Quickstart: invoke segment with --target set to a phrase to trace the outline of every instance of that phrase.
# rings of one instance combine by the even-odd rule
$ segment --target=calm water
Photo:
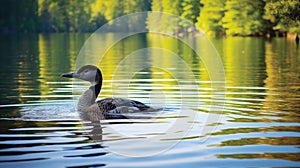
[[[157,106],[164,107],[164,110],[152,113],[133,114],[130,119],[108,119],[96,124],[82,118],[74,108],[76,99],[89,85],[84,82],[62,79],[59,74],[74,71],[76,67],[76,59],[81,47],[89,37],[89,34],[39,34],[14,36],[10,35],[0,37],[1,96],[0,103],[0,167],[96,167],[100,166],[115,167],[180,167],[184,166],[195,167],[221,167],[300,167],[300,161],[300,48],[296,43],[281,38],[269,40],[261,38],[220,38],[210,39],[219,53],[224,66],[226,81],[211,81],[207,64],[185,45],[174,38],[152,34],[129,37],[113,45],[100,62],[94,62],[102,69],[105,81],[99,99],[106,97],[128,97]],[[111,34],[101,34],[95,50],[102,47],[102,43],[114,40],[119,35]],[[203,48],[203,55],[211,56],[203,43],[203,39],[199,38],[192,43]],[[220,92],[213,89],[213,82],[218,83],[224,88]],[[169,51],[144,50],[140,50],[148,47],[161,48]],[[98,54],[89,53],[94,60]],[[212,100],[217,91],[220,96]],[[180,57],[172,57],[173,53]]]

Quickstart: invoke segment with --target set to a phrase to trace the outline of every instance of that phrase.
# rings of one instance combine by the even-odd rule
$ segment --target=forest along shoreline
[[[0,7],[1,12],[0,33],[7,34],[21,32],[29,33],[84,32],[93,32],[103,25],[114,19],[124,15],[139,12],[148,11],[163,12],[179,16],[188,20],[201,30],[208,36],[252,36],[279,37],[285,37],[289,39],[299,39],[300,29],[300,1],[296,0],[279,0],[275,1],[265,0],[244,0],[242,4],[239,0],[218,0],[214,1],[208,0],[151,0],[147,1],[131,0],[125,0],[121,1],[117,0],[92,0],[86,1],[76,0],[72,1],[58,0],[29,0],[25,1],[13,0],[2,0]],[[188,34],[189,28],[186,23],[180,22],[172,28],[167,26],[168,30],[172,30],[174,35],[183,34]],[[162,19],[158,27],[163,30],[168,21]],[[149,30],[152,27],[147,27],[153,20],[149,17],[145,25]]]

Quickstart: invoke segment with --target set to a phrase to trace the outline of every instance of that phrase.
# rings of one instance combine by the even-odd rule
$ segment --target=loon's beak
[[[68,73],[66,74],[62,74],[61,77],[72,78],[77,78],[80,76],[76,73]]]

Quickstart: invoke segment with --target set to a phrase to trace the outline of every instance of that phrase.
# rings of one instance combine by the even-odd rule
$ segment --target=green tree
[[[198,20],[196,24],[196,26],[200,28],[200,30],[204,31],[206,34],[211,35],[219,35],[224,34],[224,30],[222,24],[222,19],[224,15],[225,9],[224,10],[226,0],[213,0],[215,1],[207,0],[201,0],[202,5],[203,3],[203,8],[201,9],[199,17],[196,19]]]
[[[247,35],[251,35],[260,33],[265,30],[264,29],[265,22],[263,18],[262,18],[264,10],[264,2],[261,0],[228,0],[226,1],[225,10],[226,10],[224,18],[222,19],[223,23],[223,27],[225,28],[227,36],[228,35],[240,35],[244,36]]]
[[[0,3],[0,26],[3,32],[4,31],[11,31],[28,32],[32,32],[36,31],[37,20],[38,4],[37,0],[29,0],[25,1],[15,0],[1,0]]]
[[[69,31],[76,32],[82,32],[91,30],[92,26],[90,22],[91,13],[91,9],[90,6],[91,0],[72,0],[68,5],[68,13],[70,25]]]
[[[263,0],[266,1],[264,18],[272,22],[274,27],[274,29],[286,31],[295,32],[300,33],[300,1],[298,0]]]
[[[161,26],[163,26],[162,29],[163,30],[169,32],[173,32],[171,33],[176,34],[180,31],[179,26],[179,21],[177,17],[175,16],[180,16],[182,12],[182,6],[181,8],[182,2],[182,0],[165,0],[162,2],[163,8],[163,12],[175,15],[174,17],[171,17],[163,15],[162,20]]]
[[[125,0],[123,6],[124,4],[124,9],[123,14],[128,14],[138,12],[149,11],[150,9],[151,4],[149,1],[139,0]],[[135,17],[131,17],[130,21],[129,19],[128,21],[126,27],[127,25],[128,30],[133,31],[140,28],[141,26],[146,27],[146,23],[144,23],[143,19],[142,21],[140,17],[136,16]]]
[[[107,20],[104,15],[105,12],[107,7],[105,5],[103,0],[95,0],[95,2],[93,3],[91,3],[90,7],[91,11],[91,15],[90,22],[94,28],[98,28],[107,22]]]
[[[160,25],[161,19],[161,15],[155,12],[163,12],[163,9],[162,0],[152,0],[151,7],[151,11],[152,11],[156,13],[155,15],[149,15],[147,19],[147,24],[146,22],[148,30],[152,31],[155,30],[160,31],[161,29],[159,25]]]
[[[41,31],[54,31],[58,32],[69,31],[70,24],[68,12],[68,5],[70,1],[60,0],[39,0],[39,18],[41,25]]]
[[[191,25],[195,24],[200,13],[201,3],[200,5],[200,0],[183,0],[182,5],[181,3],[182,9],[181,17],[182,17],[185,19],[181,21],[180,25],[185,29],[187,29],[184,31],[188,31],[188,30],[191,26]],[[190,21],[191,22],[186,22],[186,20]],[[193,24],[191,24],[192,22]]]
[[[104,15],[107,20],[110,21],[118,17],[122,16],[124,10],[123,6],[123,2],[125,1],[113,0],[104,0],[103,5],[104,5],[106,10],[104,11]]]
[[[90,31],[96,28],[92,23],[91,16],[92,11],[90,3],[95,1],[87,0],[74,0],[70,1],[62,0],[39,0],[39,8],[38,13],[40,25],[39,30],[43,32],[45,31],[47,32],[51,31],[62,32],[77,32]]]
[[[136,12],[149,11],[151,8],[151,2],[148,0],[122,0],[124,1],[123,6],[124,4],[124,9],[123,13],[126,14],[128,14]]]
[[[149,1],[137,0],[96,0],[94,4],[94,6],[92,10],[93,16],[96,14],[102,14],[104,15],[106,20],[110,21],[125,14],[129,14],[131,13],[145,11],[150,10],[151,3]]]
[[[163,12],[161,11],[163,11],[162,0],[152,0],[151,7],[151,11]]]
[[[49,32],[53,31],[52,25],[51,14],[48,7],[50,6],[51,1],[49,0],[38,0],[38,14],[39,22],[39,26],[37,27],[38,31],[43,32]]]
[[[181,16],[186,19],[192,22],[192,23],[196,23],[197,21],[197,17],[198,17],[200,13],[200,9],[202,6],[200,2],[200,0],[183,0],[182,5],[181,3],[182,7],[182,11]]]

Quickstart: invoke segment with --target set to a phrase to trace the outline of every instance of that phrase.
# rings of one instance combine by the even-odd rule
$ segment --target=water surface
[[[207,67],[200,57],[180,41],[170,37],[152,34],[131,36],[115,44],[106,54],[98,65],[102,69],[104,76],[104,84],[99,99],[106,97],[128,97],[157,106],[163,106],[164,110],[153,113],[134,114],[131,119],[108,119],[96,124],[82,118],[75,109],[75,102],[78,95],[88,87],[87,83],[60,78],[60,74],[74,71],[76,66],[76,58],[83,44],[88,38],[90,34],[27,34],[25,35],[1,35],[0,40],[1,94],[0,105],[0,163],[1,167],[98,167],[102,166],[113,167],[149,167],[158,166],[167,167],[182,166],[197,167],[201,166],[246,167],[299,167],[300,155],[300,123],[300,86],[299,47],[293,42],[282,38],[267,40],[263,38],[244,38],[238,37],[210,39],[219,53],[224,66],[226,81],[218,81],[224,84],[224,92],[218,94],[225,95],[216,101],[211,101],[214,92]],[[181,59],[169,59],[170,52],[159,53],[153,52],[136,52],[134,57],[126,57],[135,51],[150,47],[162,48],[178,55]],[[102,42],[116,39],[118,34],[101,34]],[[165,69],[154,67],[140,69],[138,65],[164,65]],[[190,69],[193,75],[182,65],[181,60],[183,60]],[[195,44],[200,46],[201,39],[196,39]],[[139,69],[133,76],[127,73]],[[177,127],[178,122],[184,126]],[[122,73],[115,74],[117,69]],[[213,119],[208,121],[209,116]]]

